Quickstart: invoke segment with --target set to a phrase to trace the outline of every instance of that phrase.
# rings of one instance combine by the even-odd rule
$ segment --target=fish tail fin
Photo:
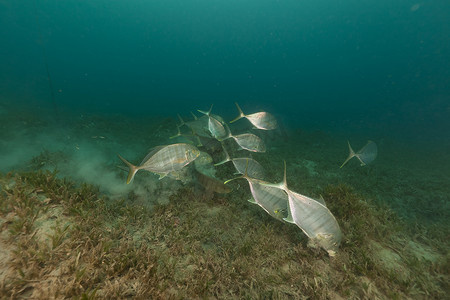
[[[179,125],[177,125],[177,134],[173,136],[169,137],[169,139],[171,139],[181,136],[180,126],[181,128],[182,124],[181,124]]]
[[[349,151],[349,155],[345,161],[343,163],[340,168],[342,168],[349,160],[355,156],[355,153],[350,144],[348,140],[347,142],[348,142]]]
[[[239,113],[238,117],[237,117],[231,121],[229,122],[232,123],[244,117],[245,117],[245,115],[241,109],[237,102],[235,102],[235,104],[239,112]]]
[[[212,104],[209,110],[209,111],[198,110],[198,112],[199,112],[205,115],[210,116],[211,110],[212,112],[213,105],[214,104]]]
[[[191,110],[190,112],[192,116],[193,116],[194,120],[198,120],[198,118]]]
[[[239,176],[235,178],[230,179],[224,182],[224,184],[226,184],[234,180],[244,178],[248,178],[248,174],[247,172],[249,160],[247,158],[246,163],[245,174],[241,176]]]
[[[285,190],[289,189],[287,187],[287,183],[286,168],[286,162],[284,159],[283,163],[284,161],[284,171],[283,184],[282,182],[284,190]]]
[[[229,161],[231,161],[231,159],[228,153],[228,152],[224,146],[222,142],[219,143],[221,144],[224,154],[225,154],[225,158],[221,161],[213,165],[216,166],[221,165]]]
[[[180,121],[180,125],[178,126],[182,126],[186,124],[185,123],[181,116],[178,114],[177,113],[178,118]]]
[[[136,173],[139,169],[138,167],[132,164],[122,157],[123,156],[118,155],[119,158],[128,166],[129,170],[128,176],[127,179],[127,184],[129,184],[133,179]]]

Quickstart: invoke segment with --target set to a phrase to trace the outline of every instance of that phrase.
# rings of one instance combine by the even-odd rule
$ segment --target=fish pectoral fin
[[[248,202],[255,204],[257,204],[257,203],[253,197],[249,199],[248,198]]]
[[[167,176],[168,173],[157,173],[155,174],[159,175],[159,180],[160,180]]]
[[[294,220],[293,220],[291,215],[288,215],[288,217],[282,219],[285,221],[289,223],[293,223],[294,224],[295,223]]]

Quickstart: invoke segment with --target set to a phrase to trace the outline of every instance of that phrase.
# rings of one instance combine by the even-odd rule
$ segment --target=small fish
[[[235,102],[237,108],[239,112],[239,116],[229,122],[232,123],[242,118],[246,118],[247,119],[253,124],[256,129],[268,130],[272,130],[277,128],[277,122],[275,118],[272,114],[265,112],[259,112],[247,115],[244,114],[237,102]]]
[[[208,129],[211,134],[211,136],[219,141],[223,141],[232,137],[240,147],[242,149],[254,152],[265,152],[266,150],[265,145],[261,138],[251,133],[240,134],[238,135],[233,135],[226,124],[218,118],[211,114],[212,106],[209,111],[198,111],[204,114],[209,118],[208,123]]]
[[[231,158],[228,153],[227,149],[222,145],[223,151],[225,155],[224,160],[213,165],[216,166],[221,165],[231,160],[236,170],[237,174],[245,174],[246,171],[249,177],[255,179],[263,179],[265,175],[265,172],[262,166],[255,160],[251,158]]]
[[[208,117],[208,129],[211,134],[212,137],[218,140],[225,138],[228,134],[227,128],[223,125],[223,120],[221,117],[212,115],[211,112],[213,106],[212,104],[209,110],[210,111],[207,111],[197,110],[202,113]]]
[[[228,138],[233,138],[240,147],[242,149],[253,152],[265,152],[266,150],[265,144],[264,144],[263,140],[254,134],[250,133],[246,133],[237,135],[233,135],[229,132],[229,136],[224,139],[224,140]]]
[[[180,123],[181,124],[177,125],[177,129],[178,133],[174,136],[170,137],[171,139],[183,135],[181,132],[181,128],[182,126],[186,126],[191,131],[191,135],[193,135],[203,137],[210,137],[210,134],[208,128],[208,120],[209,120],[207,116],[203,116],[199,118],[195,117],[193,121],[189,121],[185,122],[179,114],[178,116]]]
[[[193,161],[200,155],[200,151],[193,145],[182,143],[165,146],[160,146],[156,147],[144,158],[139,166],[135,166],[118,154],[119,158],[129,167],[129,173],[127,179],[127,184],[129,184],[133,179],[137,171],[142,170],[146,170],[160,175],[160,179],[164,177],[169,173],[178,171]]]
[[[355,153],[352,148],[348,140],[349,154],[349,155],[340,168],[341,168],[352,158],[356,156],[361,163],[361,167],[362,166],[366,165],[374,161],[377,156],[377,146],[374,142],[369,140],[366,145],[357,152]]]

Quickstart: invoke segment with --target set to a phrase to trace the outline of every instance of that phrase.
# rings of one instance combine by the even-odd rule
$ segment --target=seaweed
[[[39,171],[6,175],[1,178],[0,205],[0,226],[7,234],[1,236],[0,241],[10,255],[8,275],[0,280],[0,294],[6,297],[61,298],[89,299],[104,298],[195,298],[211,297],[232,299],[268,297],[276,299],[297,298],[333,299],[339,296],[347,299],[366,298],[442,298],[448,285],[445,278],[449,260],[430,262],[419,258],[407,248],[407,242],[401,234],[405,225],[392,211],[375,205],[346,185],[328,186],[323,192],[325,201],[342,226],[345,239],[341,250],[336,258],[325,257],[321,251],[306,247],[306,237],[293,226],[287,226],[265,214],[246,201],[246,193],[241,190],[226,196],[226,202],[215,199],[202,199],[189,185],[172,195],[168,204],[159,204],[150,209],[125,199],[112,200],[100,194],[96,186],[78,185],[66,179],[57,178],[57,172]],[[378,248],[398,254],[398,265],[407,269],[408,276],[399,277],[395,269],[390,269],[377,258]]]

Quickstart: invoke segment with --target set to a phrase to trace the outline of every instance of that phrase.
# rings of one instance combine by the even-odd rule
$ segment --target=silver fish
[[[318,201],[290,190],[286,189],[289,201],[289,206],[288,215],[284,220],[288,222],[296,224],[308,237],[328,252],[329,256],[334,256],[338,249],[342,238],[342,234],[338,224],[335,218],[326,206],[325,206]]]
[[[248,133],[236,135],[231,135],[231,132],[227,138],[233,138],[236,142],[242,149],[247,150],[253,152],[265,152],[266,148],[264,143],[262,139],[255,135],[251,133]]]
[[[211,134],[211,136],[218,140],[222,140],[224,138],[228,135],[228,131],[223,124],[224,124],[223,120],[221,117],[210,114],[213,106],[212,104],[209,110],[210,111],[207,111],[197,110],[202,113],[208,117],[208,129]]]
[[[368,164],[374,161],[377,156],[377,146],[374,142],[369,140],[366,145],[357,152],[355,153],[352,148],[348,140],[349,154],[349,155],[340,168],[342,168],[351,158],[356,157],[361,162],[361,166],[367,165]]]
[[[240,177],[239,177],[225,181],[225,185],[226,184],[231,181],[236,179],[243,178],[247,180],[249,184],[252,195],[252,198],[248,201],[258,205],[265,210],[268,214],[277,219],[281,221],[283,220],[288,204],[287,205],[288,198],[285,192],[276,186],[272,186],[271,184],[261,180],[249,177],[248,170],[249,160],[247,160],[247,165],[245,173]]]
[[[229,161],[232,162],[236,170],[236,174],[241,174],[243,175],[247,173],[248,177],[255,179],[259,179],[261,180],[265,177],[265,172],[262,166],[255,160],[251,158],[231,158],[223,144],[222,145],[223,151],[225,155],[225,159],[213,165],[216,166],[223,164]]]
[[[239,112],[239,116],[229,122],[232,123],[242,118],[246,118],[247,119],[253,124],[256,129],[268,130],[272,130],[277,128],[277,122],[274,116],[271,114],[267,112],[259,112],[247,115],[244,114],[237,102],[235,102],[237,108]]]
[[[208,123],[209,119],[207,116],[203,116],[199,118],[197,118],[194,114],[194,120],[185,122],[181,117],[182,116],[178,115],[179,121],[180,119],[180,124],[176,126],[178,131],[177,135],[170,137],[173,138],[183,135],[182,134],[180,129],[183,125],[187,127],[191,130],[191,134],[202,137],[206,137],[210,138],[211,136],[208,129]]]
[[[342,238],[342,234],[339,226],[335,218],[326,206],[318,201],[290,190],[287,186],[286,171],[286,164],[285,162],[284,177],[282,183],[274,184],[263,181],[250,178],[246,174],[238,178],[245,178],[249,183],[255,202],[267,211],[271,215],[278,219],[283,216],[283,201],[287,201],[287,217],[281,218],[287,222],[296,224],[310,239],[327,251],[330,256],[334,256],[340,244]],[[284,197],[279,193],[275,192],[276,189],[283,193]],[[224,182],[227,183],[234,179]]]
[[[327,251],[330,256],[334,256],[339,247],[342,238],[342,234],[339,226],[334,216],[325,205],[316,200],[288,189],[286,175],[286,162],[284,162],[284,175],[283,182],[276,184],[269,184],[269,186],[276,187],[283,190],[288,196],[288,205],[289,203],[288,216],[283,219],[287,222],[296,224],[309,238],[318,244]]]
[[[181,143],[164,146],[160,146],[156,147],[144,158],[139,166],[135,166],[119,155],[119,158],[129,167],[129,171],[127,179],[127,184],[129,184],[133,179],[137,171],[142,170],[146,170],[160,175],[160,179],[164,177],[169,173],[178,171],[193,161],[200,155],[200,151],[193,145]]]

